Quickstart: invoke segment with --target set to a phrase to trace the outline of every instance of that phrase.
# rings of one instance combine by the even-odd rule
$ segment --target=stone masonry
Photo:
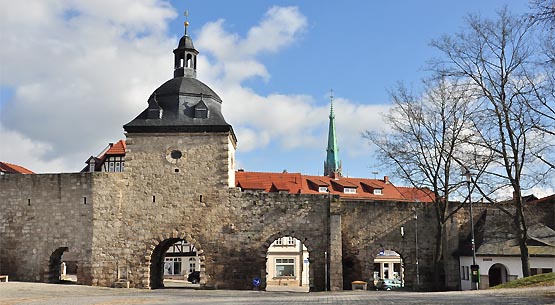
[[[125,173],[101,173],[14,175],[0,175],[0,273],[9,275],[12,280],[47,282],[55,282],[61,256],[77,261],[77,277],[80,284],[112,287],[117,281],[118,267],[128,268],[130,287],[160,288],[162,256],[170,244],[182,239],[192,242],[199,250],[202,266],[201,287],[223,289],[252,289],[251,281],[255,276],[265,280],[265,255],[270,244],[279,237],[292,236],[302,241],[309,250],[311,291],[325,290],[325,253],[328,253],[329,290],[350,289],[350,281],[371,279],[373,272],[373,259],[382,249],[391,249],[400,253],[404,261],[406,286],[416,288],[416,242],[414,233],[418,225],[418,250],[420,289],[433,289],[431,267],[435,229],[433,207],[425,203],[350,201],[324,195],[305,195],[284,193],[242,192],[237,188],[227,186],[226,153],[221,153],[227,135],[205,136],[195,135],[187,141],[187,134],[179,137],[151,139],[143,150],[135,137],[129,148],[130,161]],[[448,251],[468,234],[468,211],[463,208],[449,225],[450,239]],[[166,150],[174,146],[182,148],[188,164],[173,164],[165,158]],[[458,272],[452,271],[447,274],[451,289],[457,289]],[[476,218],[488,206],[478,203],[475,207]],[[551,215],[553,210],[548,207],[535,215]],[[400,226],[404,227],[404,237],[400,235]],[[155,145],[160,149],[148,152]],[[210,179],[210,174],[221,177]],[[214,142],[207,146],[204,141]],[[413,218],[417,210],[418,219]]]

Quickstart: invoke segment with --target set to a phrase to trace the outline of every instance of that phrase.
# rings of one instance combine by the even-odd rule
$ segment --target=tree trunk
[[[528,237],[527,226],[524,213],[523,206],[524,205],[519,186],[515,187],[515,193],[516,195],[514,199],[515,206],[514,225],[516,232],[515,231],[521,254],[521,262],[523,277],[526,277],[530,276],[530,264],[529,260]]]
[[[439,220],[436,227],[436,235],[435,250],[432,269],[433,271],[433,289],[437,291],[444,290],[444,284],[442,281],[442,276],[444,273],[443,255],[444,241],[444,233],[445,225]]]
[[[527,240],[524,238],[519,238],[519,245],[521,253],[521,261],[522,267],[523,277],[527,277],[530,276],[530,272],[529,251],[527,243]]]
[[[521,262],[523,277],[527,277],[530,276],[530,265],[529,258],[528,239],[527,228],[522,207],[522,201],[516,201],[521,203],[517,204],[515,222],[516,227],[517,231],[516,234],[519,246],[521,253],[520,258],[521,256]]]

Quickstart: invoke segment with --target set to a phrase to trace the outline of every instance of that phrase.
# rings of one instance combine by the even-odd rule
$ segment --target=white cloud
[[[54,168],[66,168],[63,158],[48,159],[44,157],[52,150],[52,146],[46,143],[31,140],[17,132],[4,130],[0,124],[0,143],[3,143],[1,151],[1,157],[0,161],[21,165],[35,172],[49,172]],[[21,160],[25,160],[24,164],[19,161]],[[8,146],[4,144],[9,143]]]
[[[123,137],[122,125],[129,121],[145,107],[147,98],[154,89],[171,76],[171,57],[167,53],[176,45],[174,40],[163,35],[167,22],[175,13],[166,2],[150,0],[122,0],[107,2],[79,1],[36,1],[12,2],[2,13],[2,28],[3,46],[0,50],[2,71],[1,86],[14,88],[14,95],[7,101],[3,101],[0,110],[0,124],[3,128],[2,133],[11,133],[9,146],[21,146],[18,151],[40,148],[40,154],[21,154],[16,162],[22,165],[34,164],[39,155],[46,162],[39,167],[42,171],[54,172],[79,170],[87,157],[98,152],[109,142],[113,142]],[[7,148],[2,144],[0,160],[5,160],[11,157]],[[16,142],[13,133],[25,141]],[[65,162],[49,162],[61,158]],[[37,147],[30,146],[28,142],[36,143]]]
[[[164,35],[168,20],[177,15],[166,2],[154,0],[124,0],[98,3],[93,1],[69,1],[28,1],[24,4],[10,3],[10,10],[1,12],[3,45],[0,49],[0,59],[3,68],[1,86],[14,88],[14,96],[0,104],[0,136],[3,144],[0,150],[0,160],[20,164],[36,171],[47,172],[72,171],[80,170],[88,156],[96,154],[108,143],[123,138],[122,125],[128,122],[146,107],[146,100],[153,90],[171,77],[172,51],[177,39]],[[259,58],[261,54],[276,53],[298,41],[307,28],[307,18],[295,7],[273,7],[244,36],[226,31],[224,20],[207,23],[200,29],[198,37],[194,37],[196,47],[201,53],[198,64],[199,79],[214,89],[224,99],[223,112],[237,133],[240,151],[250,151],[265,147],[272,143],[284,150],[300,148],[316,148],[323,152],[327,133],[329,105],[316,102],[314,97],[304,94],[277,93],[262,95],[243,85],[243,81],[254,77],[270,82],[270,72]],[[367,122],[378,122],[381,107],[355,104],[347,100],[336,99],[337,124],[343,152],[353,156],[367,151],[366,143],[360,136],[361,131],[370,128]]]

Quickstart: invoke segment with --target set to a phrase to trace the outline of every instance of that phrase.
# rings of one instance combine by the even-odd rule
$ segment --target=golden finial
[[[187,29],[189,25],[188,18],[188,10],[187,10],[184,12],[185,20],[184,24],[185,28],[185,35],[187,35]]]

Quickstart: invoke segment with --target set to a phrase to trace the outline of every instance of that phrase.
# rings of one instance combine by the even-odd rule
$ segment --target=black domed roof
[[[232,127],[225,120],[221,112],[222,100],[215,92],[202,82],[196,79],[196,56],[198,52],[193,45],[192,39],[186,34],[179,41],[178,48],[174,50],[174,77],[157,88],[148,99],[148,107],[134,119],[123,127],[127,133],[194,132],[229,132],[236,141]]]
[[[221,103],[222,101],[220,97],[210,88],[205,84],[195,78],[183,77],[177,77],[167,81],[155,90],[153,94],[155,94],[159,97],[171,95],[192,95],[210,97]]]
[[[182,37],[179,42],[177,50],[178,49],[195,49],[193,43],[192,39],[188,36],[186,35]]]

